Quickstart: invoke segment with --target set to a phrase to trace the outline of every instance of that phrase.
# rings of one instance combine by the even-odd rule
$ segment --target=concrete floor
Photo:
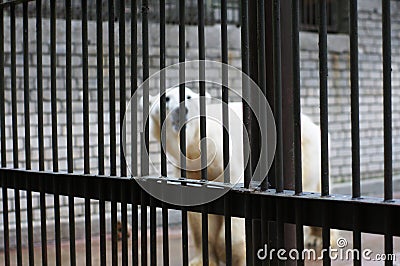
[[[170,265],[181,265],[181,237],[180,228],[172,228],[169,230],[170,260]],[[383,247],[384,239],[381,235],[363,234],[362,237],[363,248],[368,248],[373,251],[373,255],[383,252]],[[85,243],[83,239],[76,242],[77,260],[77,265],[85,265]],[[94,237],[92,241],[92,259],[93,265],[100,265],[99,248],[100,241],[98,237]],[[62,265],[69,265],[69,246],[68,241],[62,242]],[[162,265],[162,238],[161,229],[158,230],[157,245],[157,251],[158,265]],[[55,265],[55,252],[54,243],[48,245],[48,257],[49,265]],[[396,258],[394,265],[400,265],[400,238],[395,238],[394,243]],[[107,235],[107,265],[111,265],[111,236]],[[41,250],[40,245],[35,247],[35,265],[41,265]],[[352,232],[342,232],[339,234],[348,241],[347,247],[351,247]],[[352,261],[341,260],[332,261],[332,265],[352,265]],[[369,261],[363,260],[363,265],[384,265],[384,262],[380,261]],[[23,248],[23,265],[28,265],[28,252],[27,248]],[[11,252],[11,265],[16,265],[16,251],[14,248]],[[122,247],[120,240],[118,244],[119,265],[121,265]],[[194,249],[192,242],[189,245],[189,257],[193,259]],[[322,265],[322,261],[306,261],[306,265]],[[131,265],[131,241],[128,241],[129,245],[129,265]],[[4,253],[0,253],[0,262],[4,261]]]

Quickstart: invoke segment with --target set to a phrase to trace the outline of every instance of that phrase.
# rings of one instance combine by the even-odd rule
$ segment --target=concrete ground
[[[172,228],[169,230],[170,260],[170,265],[182,265],[181,260],[181,233],[180,228]],[[363,249],[371,249],[372,252],[370,256],[371,258],[375,258],[377,254],[383,253],[383,249],[384,239],[382,235],[363,234],[362,237]],[[83,239],[76,242],[77,261],[77,265],[85,265],[85,243]],[[99,238],[93,238],[92,243],[92,265],[100,265],[100,258],[99,247],[100,243]],[[62,265],[69,265],[69,245],[68,241],[62,242]],[[161,229],[158,230],[157,245],[157,251],[158,265],[162,265],[162,238]],[[50,243],[48,246],[48,257],[49,265],[55,265],[55,252],[54,243]],[[394,265],[400,265],[400,238],[395,238],[394,243],[396,260],[394,261]],[[111,236],[107,235],[107,265],[111,265]],[[341,232],[339,235],[348,241],[347,247],[351,249],[352,243],[352,232]],[[42,265],[41,258],[41,249],[39,244],[35,248],[35,265]],[[363,265],[384,265],[384,261],[378,261],[374,259],[369,261],[363,259]],[[352,265],[352,260],[336,260],[332,261],[332,265]],[[28,265],[28,248],[23,248],[23,265]],[[11,249],[11,265],[16,265],[16,249]],[[121,266],[122,246],[121,241],[119,241],[118,246],[119,263]],[[316,261],[306,261],[306,265],[322,265],[322,260]],[[194,249],[192,242],[189,245],[189,257],[193,259]],[[129,239],[129,265],[131,265],[131,239]],[[4,253],[0,253],[0,262],[4,261]]]

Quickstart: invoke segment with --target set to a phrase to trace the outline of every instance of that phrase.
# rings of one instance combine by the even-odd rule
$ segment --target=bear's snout
[[[171,123],[173,127],[174,130],[177,131],[179,130],[179,125],[180,127],[179,120],[180,115],[179,113],[180,109],[181,108],[177,107],[176,108],[172,110],[170,115],[171,119]],[[187,120],[188,109],[189,108],[185,107],[185,113],[184,117],[185,117],[183,122],[184,124]]]

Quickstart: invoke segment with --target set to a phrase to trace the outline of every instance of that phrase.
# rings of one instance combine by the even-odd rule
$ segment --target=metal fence
[[[262,243],[271,243],[272,248],[290,247],[294,242],[298,251],[304,248],[303,225],[321,227],[323,232],[323,248],[330,246],[330,228],[353,231],[354,248],[361,249],[361,233],[366,232],[385,235],[385,254],[393,254],[393,236],[400,236],[400,200],[393,199],[391,133],[391,41],[390,0],[382,0],[382,35],[383,49],[385,181],[383,199],[363,197],[360,190],[360,177],[357,14],[357,1],[350,1],[350,9],[352,161],[353,165],[352,196],[330,195],[329,189],[327,47],[327,0],[318,0],[319,18],[320,117],[322,154],[321,159],[322,173],[320,194],[302,192],[301,162],[299,46],[299,1],[241,1],[241,25],[242,71],[250,76],[260,87],[273,107],[277,128],[277,150],[274,166],[267,180],[257,189],[250,189],[250,177],[254,169],[246,165],[243,184],[235,187],[222,197],[205,205],[182,207],[161,202],[147,193],[128,175],[125,159],[122,155],[117,168],[117,153],[123,141],[123,134],[117,134],[117,126],[122,133],[122,123],[126,108],[126,92],[134,94],[138,87],[138,69],[136,64],[131,64],[130,73],[126,73],[127,63],[125,49],[119,49],[118,74],[116,69],[114,40],[118,42],[118,47],[124,47],[126,39],[125,1],[119,1],[118,40],[114,33],[115,21],[114,12],[108,12],[108,59],[110,140],[110,176],[105,175],[104,166],[105,156],[103,83],[102,0],[96,1],[97,25],[97,89],[98,173],[90,172],[89,131],[88,34],[87,0],[82,0],[82,52],[84,173],[74,172],[73,159],[72,101],[71,42],[71,0],[65,0],[66,48],[66,119],[68,172],[59,172],[57,96],[56,27],[56,1],[50,1],[51,121],[52,171],[45,171],[44,160],[43,116],[42,51],[42,1],[15,1],[0,2],[0,105],[1,161],[0,175],[2,191],[5,265],[11,264],[9,234],[10,230],[8,194],[13,189],[16,233],[16,262],[22,265],[21,202],[26,202],[29,265],[41,260],[43,266],[53,262],[48,260],[46,214],[46,194],[54,194],[55,263],[60,266],[62,253],[69,253],[71,265],[76,265],[76,242],[74,201],[77,197],[85,199],[85,257],[87,265],[92,265],[91,200],[99,201],[100,255],[101,265],[106,265],[108,256],[112,257],[112,265],[118,265],[117,217],[119,204],[122,224],[122,264],[146,265],[169,264],[172,252],[181,252],[183,265],[189,265],[188,240],[189,242],[187,212],[200,212],[202,216],[202,247],[204,265],[208,265],[208,214],[224,215],[226,264],[232,264],[231,217],[244,218],[246,227],[246,265],[260,265],[255,252]],[[132,0],[130,32],[131,41],[130,62],[139,62],[137,36],[141,36],[143,80],[149,77],[149,1],[142,1],[140,9],[142,24],[140,35],[137,26],[138,14],[137,2]],[[180,209],[182,216],[182,250],[169,250],[168,209]],[[32,148],[30,120],[30,80],[33,70],[37,78],[37,114],[38,122],[37,149]],[[41,242],[41,259],[34,255],[32,196],[33,192],[40,192]],[[17,85],[16,9],[22,7],[23,19],[23,43],[22,56],[24,83]],[[243,102],[245,127],[252,133],[250,141],[251,162],[259,161],[259,134],[247,102]],[[60,195],[68,196],[69,212],[69,250],[61,249],[60,216]],[[227,12],[227,0],[222,0],[220,17],[222,62],[228,63]],[[165,28],[166,2],[161,0],[159,6],[160,48],[159,52],[160,68],[166,67]],[[185,62],[185,35],[186,1],[179,0],[179,62]],[[206,44],[204,39],[205,1],[199,0],[197,6],[199,37],[199,60],[205,59]],[[111,203],[112,250],[110,255],[106,250],[106,201]],[[162,258],[157,257],[156,224],[157,208],[162,208]],[[36,9],[36,36],[28,36],[28,6]],[[5,44],[8,40],[10,45],[11,79],[9,84],[5,80]],[[5,88],[9,85],[11,91],[11,121],[6,119]],[[132,249],[128,251],[128,206],[131,207]],[[28,58],[33,40],[37,54],[37,65],[29,65]],[[136,145],[143,152],[149,145],[148,128],[145,127],[143,142]],[[39,170],[31,170],[31,156],[36,151],[39,157]],[[19,154],[19,137],[24,134],[24,169]],[[166,155],[161,153],[161,172],[164,179],[168,180],[166,169]],[[148,173],[148,158],[142,156],[140,164],[141,175]],[[7,144],[12,146],[12,168],[7,167]],[[11,144],[6,137],[6,122],[12,125]],[[148,109],[148,89],[144,89],[144,110]],[[181,150],[185,153],[185,133],[180,135]],[[223,102],[229,102],[227,90],[221,87]],[[116,106],[116,89],[119,89],[120,104],[118,112]],[[165,95],[161,100],[161,112],[165,118]],[[180,100],[185,100],[185,90],[183,84],[180,88]],[[24,97],[23,108],[17,105],[17,97]],[[108,0],[107,9],[114,10],[114,0]],[[203,120],[200,131],[204,137],[206,124]],[[17,130],[22,116],[24,132]],[[137,159],[132,174],[137,175],[138,163]],[[200,95],[205,95],[205,87],[200,84]],[[3,33],[10,30],[10,39],[6,40]],[[120,78],[120,84],[114,84],[116,73]],[[294,149],[294,159],[285,151]],[[325,256],[324,265],[330,265],[330,258]],[[5,28],[5,19],[9,19],[10,28]],[[207,175],[203,171],[202,180],[207,183]],[[181,178],[180,183],[184,186],[187,180]],[[225,141],[224,153],[227,157],[227,145]],[[149,224],[151,237],[146,236]],[[304,260],[298,260],[296,264],[303,265]],[[270,263],[279,263],[275,257]],[[355,260],[354,264],[359,265],[361,261]],[[161,84],[161,93],[166,88]],[[183,169],[182,177],[187,176]],[[9,17],[4,15],[7,10]]]

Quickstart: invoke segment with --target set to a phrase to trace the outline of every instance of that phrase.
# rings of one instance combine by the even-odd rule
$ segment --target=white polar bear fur
[[[320,192],[320,178],[321,174],[320,167],[321,150],[320,143],[320,128],[312,122],[310,118],[302,114],[301,133],[303,190],[307,192]],[[213,120],[222,121],[221,116],[222,108],[220,104],[208,104],[206,109],[207,115],[207,137],[213,141],[215,146],[207,140],[207,156],[214,159],[207,168],[208,180],[223,181],[223,170],[222,125]],[[242,106],[240,101],[235,103],[229,103],[230,129],[230,173],[232,182],[243,182],[242,123]],[[179,132],[173,126],[171,113],[174,109],[179,107],[179,88],[175,87],[166,91],[167,101],[166,137],[167,141],[166,145],[167,153],[178,167],[176,174],[180,177],[179,164]],[[210,265],[217,265],[225,260],[224,220],[222,216],[209,215],[209,241]],[[186,123],[186,142],[188,162],[187,169],[200,169],[200,160],[196,160],[200,155],[200,126],[199,119],[194,119]],[[244,265],[245,259],[245,242],[244,219],[232,218],[232,245],[233,265]],[[202,265],[201,243],[201,215],[197,213],[188,213],[191,236],[196,248],[196,257],[191,261],[191,265]],[[150,128],[152,137],[160,142],[160,114],[159,95],[150,97]],[[185,104],[189,118],[199,114],[199,96],[187,87],[185,92],[187,98]],[[321,245],[320,230],[305,227],[306,246],[309,240],[316,245]],[[201,171],[187,171],[187,177],[193,179],[201,179]]]

